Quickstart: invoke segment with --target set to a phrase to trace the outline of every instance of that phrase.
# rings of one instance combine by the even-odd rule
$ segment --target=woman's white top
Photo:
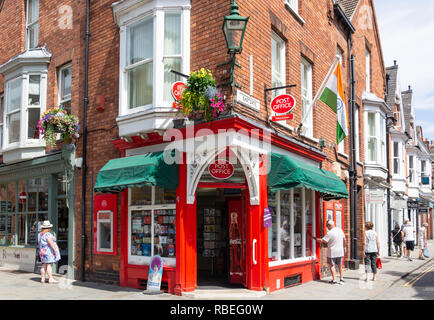
[[[373,230],[369,230],[365,232],[366,236],[366,245],[365,252],[368,253],[374,253],[378,252],[377,244],[376,239],[377,239],[377,235],[375,231]]]

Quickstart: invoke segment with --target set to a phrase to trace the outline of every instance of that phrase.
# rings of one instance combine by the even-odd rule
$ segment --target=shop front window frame
[[[130,187],[128,190],[128,264],[135,265],[149,265],[152,257],[155,253],[154,254],[155,238],[154,226],[155,220],[155,211],[162,210],[175,210],[175,220],[176,218],[176,202],[172,204],[155,204],[156,196],[156,187],[152,185],[151,204],[143,205],[132,205],[132,191]],[[132,211],[151,211],[151,252],[150,256],[136,256],[131,254],[132,226]],[[165,266],[172,267],[176,267],[176,228],[175,231],[175,257],[162,257]]]
[[[275,214],[276,220],[273,219],[273,222],[276,221],[277,231],[276,229],[277,237],[277,259],[268,261],[270,267],[289,264],[298,262],[314,260],[316,259],[316,245],[315,240],[311,239],[311,256],[306,256],[306,249],[308,246],[309,237],[307,237],[306,218],[306,205],[307,201],[306,196],[306,192],[307,188],[302,187],[297,189],[300,189],[302,200],[302,232],[301,247],[302,257],[296,258],[294,241],[291,241],[290,248],[290,259],[281,259],[282,254],[281,249],[281,191],[279,190],[275,192],[276,206],[276,210]],[[317,216],[316,207],[316,191],[310,190],[312,198],[311,199],[311,211],[310,215],[312,228],[311,232],[314,236],[316,232],[316,220]],[[294,218],[296,213],[294,210],[294,188],[284,191],[290,193],[290,225],[291,225],[289,233],[290,235],[290,239],[294,239]],[[269,241],[272,241],[272,235],[274,231],[272,228],[269,232]],[[272,254],[268,257],[272,258]]]
[[[1,184],[5,186],[6,199],[0,199],[0,221],[5,223],[5,234],[0,237],[0,246],[5,246],[27,248],[33,248],[37,247],[37,236],[40,231],[39,224],[35,234],[34,244],[29,243],[31,239],[27,227],[28,217],[35,214],[35,222],[39,221],[41,224],[43,220],[48,220],[48,192],[49,194],[48,178],[43,176],[44,177],[34,177],[29,179],[17,181],[11,181]],[[35,194],[35,210],[29,210],[29,189],[31,180],[40,180],[46,180],[47,184],[46,197],[47,195],[47,210],[43,210],[39,207],[40,197],[40,192],[44,192],[43,189],[40,189],[42,184],[35,184],[37,190]],[[19,187],[20,182],[24,182],[25,190],[27,197],[24,211],[19,199],[20,192]],[[23,220],[25,224],[24,229],[24,244],[19,244],[19,230],[20,224],[19,220]],[[14,187],[15,198],[10,200],[9,201],[10,186]],[[13,200],[15,202],[11,204],[11,211],[8,211],[8,203]],[[11,240],[10,243],[6,243],[7,236],[11,236]],[[8,228],[9,222],[11,226],[9,235]],[[42,220],[40,220],[40,216],[44,216]],[[6,205],[2,206],[5,200]],[[24,217],[24,219],[20,219],[20,217]],[[3,210],[5,206],[6,211]]]

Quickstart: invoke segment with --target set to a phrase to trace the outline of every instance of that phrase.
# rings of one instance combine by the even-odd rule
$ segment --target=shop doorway
[[[238,287],[245,287],[245,227],[244,190],[240,189],[217,188],[207,187],[207,188],[197,188],[197,283],[199,288]]]

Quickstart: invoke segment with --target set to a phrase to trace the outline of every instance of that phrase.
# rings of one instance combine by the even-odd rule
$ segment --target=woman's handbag
[[[380,257],[377,257],[376,260],[376,265],[377,269],[382,269],[382,265]]]
[[[424,248],[423,251],[423,255],[425,258],[429,258],[429,250],[426,248]]]

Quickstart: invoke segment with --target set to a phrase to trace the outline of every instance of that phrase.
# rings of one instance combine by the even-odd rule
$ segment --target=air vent
[[[301,274],[300,274],[284,278],[284,287],[286,288],[297,285],[301,284]]]

